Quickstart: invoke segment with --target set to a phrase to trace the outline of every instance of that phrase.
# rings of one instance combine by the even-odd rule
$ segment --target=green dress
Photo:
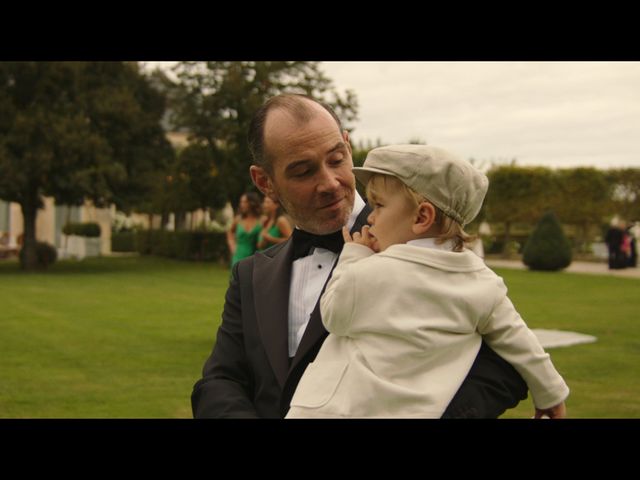
[[[254,254],[257,249],[258,236],[262,228],[260,222],[256,222],[255,226],[248,233],[244,228],[242,222],[238,222],[235,233],[236,243],[236,251],[231,260],[231,267],[240,260]]]
[[[278,238],[282,237],[282,234],[279,229],[277,225],[277,224],[274,223],[267,231],[269,235],[273,237]],[[276,244],[274,243],[270,243],[264,248],[259,250],[262,251]],[[262,240],[262,236],[260,232],[258,239],[258,243]]]

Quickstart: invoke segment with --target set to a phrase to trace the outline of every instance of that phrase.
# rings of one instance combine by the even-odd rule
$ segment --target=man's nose
[[[332,192],[339,188],[340,183],[336,174],[333,170],[326,167],[321,168],[320,177],[318,185],[318,192]]]

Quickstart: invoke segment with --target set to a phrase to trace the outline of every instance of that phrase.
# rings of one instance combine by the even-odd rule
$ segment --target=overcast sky
[[[446,148],[466,158],[473,157],[488,168],[492,162],[503,163],[515,158],[520,165],[541,165],[553,167],[594,166],[601,168],[628,166],[640,167],[640,62],[322,62],[322,68],[341,92],[348,88],[356,92],[359,102],[359,120],[355,122],[352,137],[355,141],[380,139],[384,143],[405,143],[415,138]]]
[[[640,62],[323,62],[321,67],[340,92],[350,88],[356,92],[359,103],[359,120],[353,124],[352,138],[355,142],[380,139],[383,144],[404,143],[417,139],[448,149],[466,158],[475,158],[481,168],[489,168],[492,163],[506,163],[515,158],[518,164],[557,167],[590,166],[601,168],[632,166],[640,168]]]

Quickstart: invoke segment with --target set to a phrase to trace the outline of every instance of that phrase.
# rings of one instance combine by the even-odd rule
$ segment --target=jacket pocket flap
[[[324,362],[320,364],[313,362],[308,365],[298,385],[294,395],[291,401],[291,406],[296,406],[310,408],[318,408],[323,406],[332,398],[346,371],[349,361],[340,361]]]

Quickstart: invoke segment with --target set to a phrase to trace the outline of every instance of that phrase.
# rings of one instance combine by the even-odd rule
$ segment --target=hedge
[[[62,230],[65,235],[74,235],[86,237],[100,237],[101,233],[101,229],[99,224],[94,222],[88,222],[84,223],[68,223],[64,226]]]
[[[116,252],[136,252],[136,233],[132,231],[126,231],[124,232],[113,232],[111,238],[111,251]]]
[[[57,252],[56,248],[52,245],[45,242],[36,242],[36,249],[37,267],[46,269],[50,265],[56,262],[57,258]],[[21,248],[19,255],[20,263],[24,264],[25,249]]]
[[[160,230],[140,230],[135,233],[135,250],[144,255],[154,255],[185,260],[229,262],[229,256],[225,232],[204,232],[200,231],[190,232],[175,232]]]

